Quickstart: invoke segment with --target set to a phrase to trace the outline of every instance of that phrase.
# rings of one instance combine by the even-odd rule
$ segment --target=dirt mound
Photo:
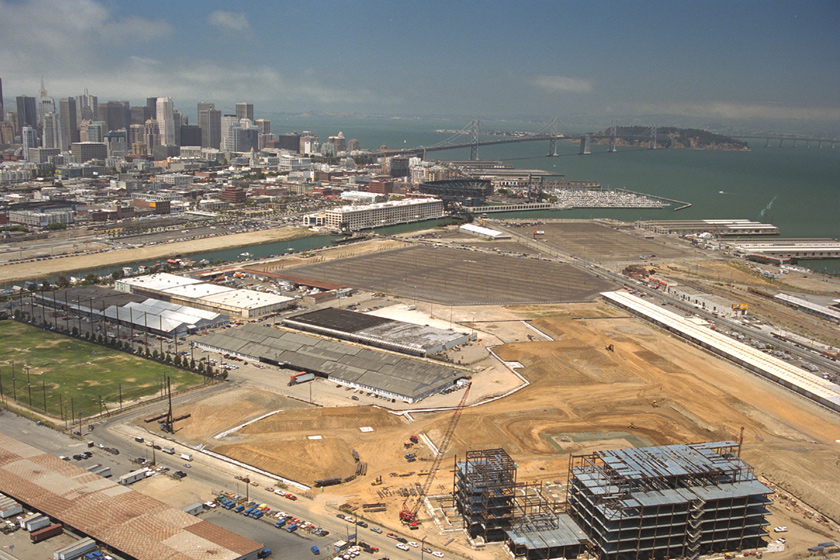
[[[238,435],[263,434],[269,433],[280,434],[303,432],[309,435],[334,433],[336,431],[347,431],[355,435],[359,433],[361,427],[370,427],[376,430],[398,426],[402,424],[399,418],[380,408],[367,406],[365,407],[349,407],[327,408],[287,411],[276,414],[247,426],[239,431]]]
[[[300,409],[308,405],[275,393],[246,388],[238,388],[216,394],[206,399],[177,407],[173,412],[176,417],[190,413],[190,418],[180,421],[176,425],[179,439],[194,442],[205,442],[221,432],[235,427],[273,411],[289,409]]]
[[[311,440],[305,437],[294,439],[278,439],[272,435],[251,439],[243,443],[215,446],[214,451],[274,473],[311,485],[318,479],[337,477],[346,477],[355,474],[355,463],[350,445],[340,438],[328,437],[317,440]]]

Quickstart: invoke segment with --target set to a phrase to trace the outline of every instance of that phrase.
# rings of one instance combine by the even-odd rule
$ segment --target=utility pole
[[[47,410],[46,395],[45,381],[46,380],[42,379],[42,385],[44,412],[46,413]]]
[[[30,369],[28,365],[25,365],[24,368],[26,369],[27,377],[27,384],[29,399],[29,405],[31,409],[32,403],[31,385],[30,378],[30,372],[29,374]]]

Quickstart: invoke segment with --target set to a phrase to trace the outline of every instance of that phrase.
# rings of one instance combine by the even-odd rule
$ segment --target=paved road
[[[137,468],[129,459],[140,456],[150,457],[151,450],[148,446],[134,441],[133,436],[145,434],[142,429],[125,423],[142,416],[153,414],[155,408],[163,408],[159,404],[141,409],[137,409],[95,425],[93,432],[87,432],[84,436],[96,442],[97,446],[89,449],[84,442],[5,411],[2,412],[3,432],[43,451],[57,456],[74,454],[90,450],[94,455],[89,459],[71,462],[83,468],[99,463],[111,467],[114,479]],[[327,537],[318,537],[301,532],[291,533],[276,528],[267,521],[250,519],[219,508],[202,514],[206,519],[276,550],[284,550],[284,558],[294,559],[311,557],[313,544],[324,550],[331,548],[332,544],[352,533],[354,526],[329,514],[312,514],[308,508],[310,502],[304,498],[294,502],[269,493],[265,489],[272,481],[266,477],[251,474],[251,479],[259,481],[260,486],[249,488],[251,499],[316,524],[331,532]],[[176,448],[176,455],[172,456],[157,452],[156,459],[161,464],[186,471],[189,477],[202,483],[207,487],[207,500],[212,497],[211,490],[227,489],[235,492],[237,488],[236,474],[246,474],[240,469],[184,446],[173,444]],[[380,548],[380,552],[370,558],[386,556],[394,560],[412,560],[420,557],[420,549],[412,549],[407,552],[399,551],[394,540],[361,527],[357,527],[358,539]],[[209,392],[224,390],[224,385],[173,398],[184,402],[202,398]],[[178,458],[181,451],[193,454],[192,469],[183,468],[184,461]],[[99,444],[120,449],[120,454],[115,456],[99,448]],[[404,538],[419,540],[420,536],[406,532]],[[429,553],[424,557],[433,558]]]

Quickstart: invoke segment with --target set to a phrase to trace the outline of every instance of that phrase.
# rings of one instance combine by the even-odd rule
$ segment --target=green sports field
[[[204,382],[201,376],[156,362],[9,320],[1,320],[0,325],[0,382],[4,399],[9,400],[15,396],[18,402],[29,405],[35,410],[44,411],[46,402],[46,412],[57,418],[62,418],[61,404],[64,406],[64,415],[69,417],[72,405],[76,419],[81,414],[87,417],[100,412],[100,398],[109,411],[119,410],[120,392],[124,406],[139,398],[160,392],[162,381],[166,375],[170,377],[173,390]]]

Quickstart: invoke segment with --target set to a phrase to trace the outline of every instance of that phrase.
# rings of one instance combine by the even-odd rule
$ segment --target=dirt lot
[[[174,412],[176,416],[191,414],[190,418],[177,422],[177,437],[179,441],[191,443],[214,443],[213,437],[220,433],[255,419],[265,414],[279,410],[300,409],[309,407],[309,405],[275,393],[247,388],[236,388],[201,401],[175,408]],[[228,437],[227,441],[237,438],[235,434]],[[147,425],[140,420],[137,425]]]
[[[777,386],[653,328],[636,318],[608,317],[604,312],[600,318],[586,319],[555,317],[533,320],[532,325],[555,341],[508,343],[494,349],[503,360],[522,363],[521,373],[531,384],[508,398],[465,410],[444,464],[432,487],[433,494],[451,489],[451,461],[469,449],[504,447],[519,465],[519,481],[566,480],[569,454],[629,444],[667,444],[736,438],[742,425],[746,431],[742,456],[762,475],[835,519],[840,518],[840,465],[837,461],[840,426],[836,416]],[[413,447],[419,461],[406,464],[403,444],[410,435],[423,433],[439,444],[452,412],[414,414],[411,423],[380,409],[368,406],[290,410],[254,423],[214,446],[215,450],[303,482],[331,476],[348,476],[354,472],[352,449],[367,463],[367,476],[326,490],[321,500],[357,503],[384,501],[390,505],[387,512],[368,516],[375,522],[394,525],[392,518],[404,500],[396,494],[426,480],[417,474],[428,468],[432,453],[422,445]],[[185,423],[184,431],[199,440],[202,430],[206,437],[280,406],[271,401],[245,415],[243,405],[229,412],[226,422],[217,417],[220,402],[193,411],[195,429]],[[384,479],[382,487],[369,485],[378,475]],[[373,433],[359,431],[364,426],[373,427]],[[605,349],[614,343],[614,353]],[[203,424],[212,417],[214,425]]]
[[[634,229],[623,231],[600,223],[590,222],[569,221],[547,223],[536,226],[528,226],[529,229],[537,229],[545,233],[539,237],[552,245],[572,255],[596,262],[627,261],[639,261],[639,256],[648,257],[654,254],[659,262],[684,258],[693,254],[692,249],[672,238],[657,235],[654,239],[645,239],[643,233]]]
[[[493,253],[460,249],[418,246],[404,249],[378,252],[374,254],[292,268],[290,274],[355,286],[365,290],[377,291],[449,305],[500,304],[531,302],[546,302],[579,301],[591,299],[602,291],[612,289],[612,283],[566,264],[503,256]]]

